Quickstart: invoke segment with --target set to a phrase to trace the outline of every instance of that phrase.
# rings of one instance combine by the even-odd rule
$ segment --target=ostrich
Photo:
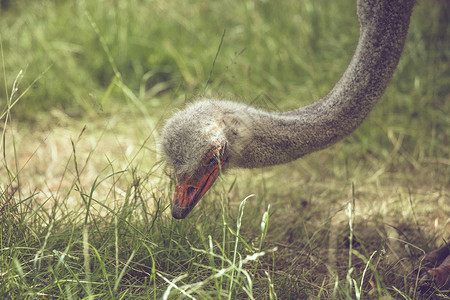
[[[410,18],[415,0],[357,0],[357,10],[360,26],[360,37],[354,54],[346,70],[338,82],[327,96],[311,104],[292,111],[277,113],[263,111],[235,102],[210,99],[202,99],[189,105],[183,110],[175,113],[166,123],[162,131],[161,144],[168,164],[173,167],[177,182],[172,208],[173,217],[179,219],[185,218],[211,186],[218,177],[221,170],[235,167],[248,168],[255,168],[286,163],[312,152],[328,147],[353,132],[364,120],[383,94],[399,61],[407,34]],[[447,277],[450,272],[450,262],[447,262],[448,269],[444,266],[433,269],[434,278]],[[436,255],[427,257],[439,257],[432,262],[441,263],[446,256],[450,255],[449,247],[444,245]],[[439,277],[444,269],[445,274]],[[430,267],[436,266],[430,263]]]

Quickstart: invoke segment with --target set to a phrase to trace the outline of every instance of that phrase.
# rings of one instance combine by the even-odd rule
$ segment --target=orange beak
[[[172,216],[177,219],[184,219],[190,212],[213,184],[220,174],[220,170],[226,161],[225,159],[209,167],[202,167],[198,172],[199,174],[203,174],[197,181],[191,177],[187,177],[183,182],[178,182],[176,186],[172,208]],[[223,148],[219,147],[209,155],[208,160],[217,155]]]

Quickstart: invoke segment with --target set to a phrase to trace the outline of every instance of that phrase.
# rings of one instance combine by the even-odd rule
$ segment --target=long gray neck
[[[415,0],[358,0],[358,14],[360,25],[360,35],[357,47],[351,62],[339,81],[328,95],[312,104],[293,111],[282,113],[269,113],[259,112],[249,109],[246,115],[246,122],[252,133],[248,140],[240,142],[249,147],[244,156],[236,155],[234,165],[251,168],[284,163],[294,160],[308,153],[325,148],[335,143],[351,133],[361,124],[383,94],[393,74],[401,55],[407,34],[410,18]]]

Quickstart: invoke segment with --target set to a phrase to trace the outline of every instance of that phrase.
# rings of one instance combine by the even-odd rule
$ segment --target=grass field
[[[203,95],[236,100],[269,110],[288,110],[307,104],[327,94],[347,66],[356,44],[359,30],[354,1],[176,1],[172,0],[60,1],[1,1],[0,15],[0,114],[1,118],[0,211],[0,298],[10,299],[133,299],[391,299],[446,298],[449,292],[431,287],[427,293],[420,292],[415,269],[421,266],[419,256],[446,242],[450,236],[450,48],[449,27],[450,5],[448,1],[420,0],[415,8],[405,49],[397,70],[382,100],[366,121],[354,134],[332,147],[286,165],[254,170],[234,170],[222,176],[185,220],[172,220],[170,208],[175,183],[158,150],[159,131],[167,118],[185,103]]]

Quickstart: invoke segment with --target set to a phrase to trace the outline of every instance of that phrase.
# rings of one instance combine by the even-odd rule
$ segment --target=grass
[[[271,110],[288,110],[318,99],[329,91],[347,65],[357,41],[358,27],[353,1],[254,2],[148,1],[135,0],[106,2],[80,1],[1,2],[0,18],[2,126],[0,181],[0,297],[16,299],[30,298],[185,299],[303,299],[368,299],[389,298],[412,299],[445,297],[446,292],[433,288],[427,293],[420,292],[414,271],[421,256],[449,239],[450,183],[449,118],[448,3],[418,1],[403,56],[386,94],[366,122],[354,134],[333,147],[286,165],[265,169],[232,171],[221,178],[185,221],[172,220],[169,212],[174,183],[158,152],[158,133],[166,117],[184,102],[202,95],[234,99]]]

